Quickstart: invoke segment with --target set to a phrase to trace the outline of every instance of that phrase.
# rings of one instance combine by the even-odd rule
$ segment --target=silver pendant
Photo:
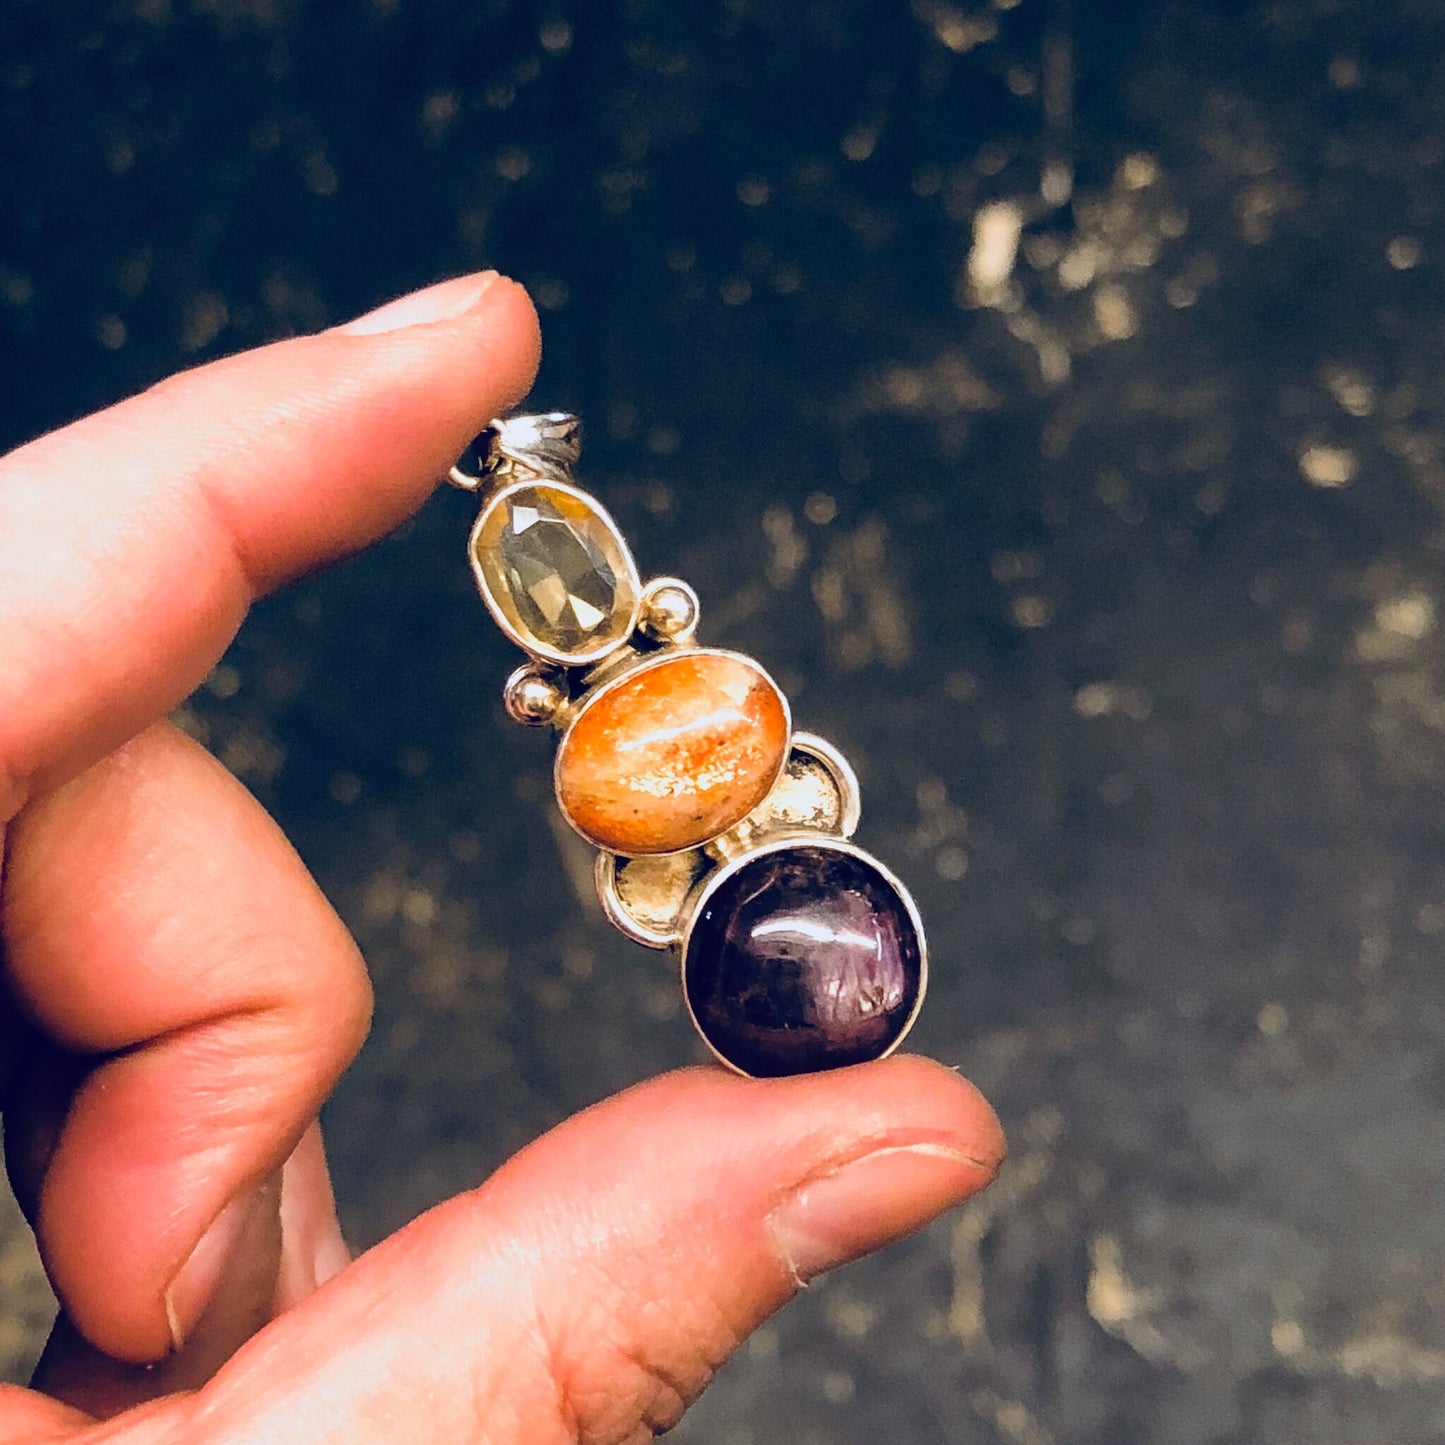
[[[449,480],[482,498],[469,555],[482,597],[501,630],[531,658],[508,678],[503,695],[512,718],[559,733],[553,780],[559,807],[567,823],[599,850],[595,878],[604,913],[625,935],[646,946],[677,951],[686,1005],[702,1039],[724,1065],[748,1076],[778,1076],[865,1062],[897,1049],[918,1015],[928,980],[922,921],[903,883],[851,840],[861,813],[856,775],[837,749],[814,734],[794,731],[788,701],[762,666],[740,653],[697,645],[698,598],[685,582],[668,576],[642,584],[630,550],[607,510],[571,477],[581,449],[581,423],[569,413],[550,413],[495,420],[483,435],[477,474],[453,467]]]

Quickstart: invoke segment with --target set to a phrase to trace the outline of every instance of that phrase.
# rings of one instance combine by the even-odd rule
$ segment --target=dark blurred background
[[[936,979],[914,1042],[971,1073],[998,1103],[1014,1152],[999,1187],[958,1218],[807,1293],[729,1365],[677,1438],[716,1445],[1259,1445],[1419,1445],[1445,1437],[1445,640],[1443,635],[1445,3],[1433,0],[1270,0],[1266,3],[764,0],[491,0],[0,0],[0,443],[12,444],[204,358],[333,322],[435,277],[493,264],[529,283],[544,315],[546,357],[535,403],[580,410],[591,429],[582,475],[611,505],[647,571],[679,571],[701,591],[706,638],[753,652],[778,673],[800,721],[844,746],[864,779],[864,839],[911,882],[932,930]],[[380,994],[375,1034],[326,1113],[344,1221],[364,1246],[570,1112],[636,1079],[698,1056],[666,966],[601,923],[582,850],[549,810],[548,741],[504,722],[498,688],[515,660],[475,597],[463,553],[470,503],[449,493],[373,552],[264,604],[184,718],[278,815],[361,939]],[[33,1359],[50,1306],[14,1217],[0,1234],[0,1358],[13,1378]]]

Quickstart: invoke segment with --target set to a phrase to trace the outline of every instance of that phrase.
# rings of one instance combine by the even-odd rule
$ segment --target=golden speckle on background
[[[1357,455],[1349,448],[1315,443],[1307,447],[1300,453],[1299,464],[1302,474],[1312,485],[1323,488],[1337,488],[1347,486],[1357,478],[1359,465]]]
[[[1423,257],[1423,246],[1416,237],[1402,235],[1394,238],[1389,242],[1387,249],[1387,258],[1392,268],[1399,271],[1411,270],[1420,264]]]
[[[1262,1006],[1256,1017],[1256,1023],[1260,1032],[1267,1037],[1277,1037],[1285,1032],[1289,1024],[1289,1016],[1287,1008],[1282,1003],[1272,1002]]]

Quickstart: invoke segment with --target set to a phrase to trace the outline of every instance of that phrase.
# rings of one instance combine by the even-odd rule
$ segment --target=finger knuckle
[[[684,1310],[674,1309],[663,1299],[640,1299],[593,1279],[591,1288],[574,1290],[564,1311],[542,1321],[540,1332],[546,1344],[550,1374],[556,1394],[558,1419],[581,1445],[627,1445],[671,1430],[710,1382],[721,1363],[740,1342],[722,1314],[696,1299]]]

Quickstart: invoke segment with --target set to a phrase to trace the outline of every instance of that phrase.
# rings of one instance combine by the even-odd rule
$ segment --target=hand
[[[520,287],[488,275],[442,283],[338,329],[210,364],[27,446],[0,462],[0,964],[0,1094],[8,1167],[63,1308],[31,1391],[0,1386],[0,1441],[488,1442],[492,1445],[638,1441],[674,1422],[733,1348],[807,1278],[910,1231],[991,1181],[1004,1145],[989,1105],[951,1071],[908,1057],[832,1074],[760,1083],[701,1068],[656,1079],[579,1115],[523,1151],[480,1188],[436,1208],[352,1264],[341,1240],[315,1115],[367,1029],[370,991],[356,947],[274,825],[229,774],[163,719],[214,666],[255,596],[374,539],[413,511],[483,423],[525,393],[538,359],[536,316]]]

